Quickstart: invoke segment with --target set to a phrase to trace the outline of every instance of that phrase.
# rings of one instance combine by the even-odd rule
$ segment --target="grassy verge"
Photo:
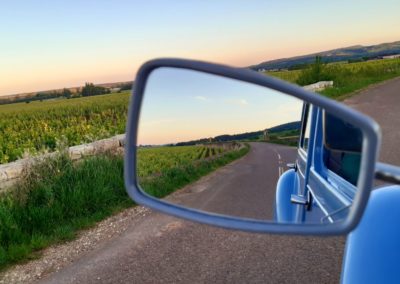
[[[37,257],[40,250],[52,244],[74,238],[78,230],[92,226],[96,222],[134,204],[127,195],[124,188],[123,175],[123,158],[111,155],[103,155],[86,159],[79,163],[75,164],[66,157],[45,161],[31,169],[16,188],[0,197],[0,270],[11,264]],[[143,185],[153,196],[162,197],[230,162],[246,154],[250,150],[248,146],[237,151],[229,152],[215,159],[200,161],[195,165],[169,169],[151,180],[144,181]]]
[[[301,85],[305,85],[324,80],[331,80],[334,82],[334,86],[319,92],[320,94],[339,101],[349,97],[361,90],[366,88],[369,86],[400,76],[400,59],[383,59],[379,60],[375,60],[355,63],[338,63],[326,64],[316,63],[306,69],[301,70],[274,72],[266,72],[267,75],[274,76],[287,81]]]
[[[239,150],[228,152],[217,158],[201,160],[194,164],[187,165],[183,167],[176,167],[163,171],[162,176],[153,177],[151,176],[140,180],[141,187],[149,194],[158,198],[163,197],[180,188],[219,168],[247,154],[249,150],[248,144]]]

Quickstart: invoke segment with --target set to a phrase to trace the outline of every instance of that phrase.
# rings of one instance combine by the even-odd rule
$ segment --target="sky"
[[[304,54],[359,44],[367,45],[400,40],[400,18],[398,14],[400,6],[398,0],[366,1],[322,1],[300,0],[294,1],[234,0],[138,1],[110,1],[106,0],[64,1],[51,0],[33,1],[1,1],[0,17],[0,95],[37,91],[57,88],[79,86],[86,82],[101,83],[133,80],[140,65],[146,61],[158,57],[180,57],[211,61],[236,66],[247,66],[267,60]]]
[[[248,132],[258,131],[285,123],[301,120],[302,101],[271,89],[252,84],[201,72],[167,67],[155,69],[147,80],[141,109],[138,136],[138,145],[154,145],[174,143],[218,136],[224,134],[238,134]]]

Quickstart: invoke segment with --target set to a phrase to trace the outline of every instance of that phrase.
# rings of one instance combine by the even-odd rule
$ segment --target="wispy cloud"
[[[194,98],[197,100],[203,101],[207,101],[208,99],[206,97],[202,96],[195,96]]]
[[[249,105],[248,101],[245,99],[230,99],[225,101],[226,103],[240,106],[245,106]]]

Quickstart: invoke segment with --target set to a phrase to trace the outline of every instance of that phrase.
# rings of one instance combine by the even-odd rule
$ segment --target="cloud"
[[[226,100],[226,103],[240,106],[245,106],[249,105],[249,104],[246,99],[229,99],[231,100]]]
[[[203,101],[207,101],[208,99],[206,97],[202,96],[195,96],[194,98],[197,100]]]

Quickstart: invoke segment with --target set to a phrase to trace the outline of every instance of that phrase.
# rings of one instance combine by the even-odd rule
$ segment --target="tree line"
[[[18,97],[18,96],[13,99],[0,99],[0,104],[16,103],[20,102],[24,102],[29,103],[33,101],[41,101],[50,99],[61,98],[71,99],[72,98],[93,96],[106,94],[111,93],[110,88],[103,87],[101,86],[97,86],[92,83],[87,82],[82,88],[77,88],[74,92],[66,88],[62,88],[64,89],[56,91],[37,92],[34,96],[26,97]],[[129,84],[124,84],[120,89],[126,90],[131,88],[133,84],[127,85]]]

